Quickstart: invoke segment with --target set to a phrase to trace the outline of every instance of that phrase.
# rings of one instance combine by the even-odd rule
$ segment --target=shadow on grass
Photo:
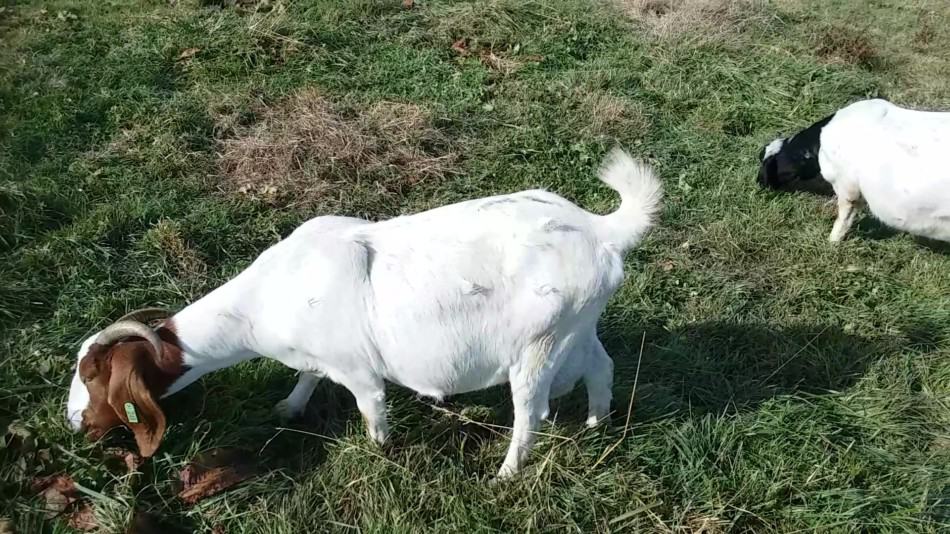
[[[780,327],[763,324],[744,324],[720,321],[691,324],[671,331],[655,327],[635,328],[626,332],[607,332],[602,338],[615,363],[614,399],[618,415],[624,418],[634,382],[640,338],[646,331],[637,392],[637,419],[654,418],[676,413],[687,413],[695,417],[732,410],[748,410],[773,397],[801,392],[819,393],[847,388],[860,378],[870,364],[899,346],[898,338],[882,337],[871,339],[848,333],[834,325],[808,324]]]
[[[873,216],[865,206],[861,217],[851,232],[851,238],[860,238],[878,241],[892,239],[903,234],[904,232],[897,230],[886,225]],[[928,249],[937,254],[946,255],[950,255],[950,243],[919,236],[911,236],[915,243],[920,247]]]

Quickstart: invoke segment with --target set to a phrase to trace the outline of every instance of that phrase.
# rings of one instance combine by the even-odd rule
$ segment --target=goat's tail
[[[643,161],[633,158],[618,146],[610,152],[605,159],[599,172],[599,178],[610,187],[619,193],[622,205],[614,212],[602,217],[602,238],[614,244],[623,251],[633,248],[654,224],[654,219],[661,206],[662,194],[662,186],[651,166]]]

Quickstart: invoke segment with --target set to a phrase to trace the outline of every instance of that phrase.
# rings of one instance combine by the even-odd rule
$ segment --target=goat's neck
[[[183,309],[165,322],[161,329],[166,331],[162,338],[167,337],[171,345],[170,357],[179,359],[184,373],[172,382],[165,393],[166,396],[175,393],[208,372],[227,367],[257,356],[248,346],[248,339],[252,332],[250,324],[231,303],[226,290],[222,287]]]

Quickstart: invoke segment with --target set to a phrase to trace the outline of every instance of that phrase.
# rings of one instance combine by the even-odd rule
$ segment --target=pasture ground
[[[820,195],[765,193],[754,184],[759,148],[778,134],[791,132],[858,98],[880,95],[909,106],[950,109],[950,4],[939,0],[613,0],[416,1],[410,10],[397,0],[224,1],[4,1],[0,10],[0,421],[32,435],[26,441],[8,436],[0,456],[0,514],[17,533],[70,531],[64,519],[44,520],[44,503],[28,489],[32,477],[65,471],[88,490],[100,531],[121,532],[136,509],[151,512],[170,525],[197,532],[601,532],[939,532],[950,523],[950,267],[948,248],[889,231],[865,216],[849,240],[835,247],[826,242],[834,210]],[[131,444],[122,431],[95,445],[68,430],[62,412],[79,341],[129,309],[157,305],[178,309],[237,273],[261,251],[309,217],[330,212],[380,219],[474,197],[543,186],[601,214],[618,202],[592,175],[602,156],[616,142],[655,163],[666,185],[666,202],[659,228],[627,259],[628,279],[601,320],[600,335],[616,363],[615,412],[608,427],[586,431],[584,387],[556,404],[557,422],[545,426],[528,470],[511,484],[486,485],[503,458],[512,411],[504,387],[450,399],[440,407],[395,386],[388,391],[394,440],[381,452],[370,444],[348,392],[330,383],[320,385],[303,420],[283,428],[270,410],[293,386],[293,373],[274,363],[252,362],[213,374],[163,403],[171,423],[161,451],[136,476],[118,475],[103,466],[104,446]],[[236,489],[187,508],[173,497],[178,470],[199,450],[232,445],[253,450],[264,474]]]

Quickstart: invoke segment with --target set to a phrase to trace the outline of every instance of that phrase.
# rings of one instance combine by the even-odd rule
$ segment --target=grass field
[[[31,432],[35,447],[9,445],[0,452],[0,514],[15,533],[71,531],[63,519],[44,519],[44,502],[28,489],[33,476],[66,472],[87,489],[101,532],[121,532],[136,510],[149,511],[170,525],[194,532],[622,532],[939,532],[950,528],[950,249],[888,231],[866,216],[848,241],[834,247],[825,241],[835,212],[821,195],[764,193],[754,184],[757,149],[780,133],[793,131],[860,97],[883,96],[903,105],[950,110],[950,4],[939,0],[552,0],[418,1],[408,10],[399,0],[235,1],[4,1],[0,21],[0,421]],[[479,196],[542,186],[603,214],[618,200],[592,176],[601,157],[617,142],[658,166],[667,194],[659,228],[627,259],[628,279],[602,317],[600,335],[616,364],[613,422],[598,430],[583,429],[587,398],[582,387],[556,404],[557,422],[545,426],[526,473],[508,484],[486,485],[504,456],[511,417],[509,394],[503,387],[453,398],[440,407],[395,386],[388,390],[393,442],[381,451],[369,443],[350,394],[329,382],[317,389],[305,419],[283,428],[270,410],[293,386],[293,372],[262,360],[217,372],[163,402],[171,423],[164,445],[138,476],[118,475],[103,466],[104,447],[132,443],[123,431],[94,444],[68,430],[62,414],[79,341],[132,308],[160,305],[177,310],[235,274],[264,249],[310,216],[333,213],[380,219]],[[256,451],[262,476],[189,508],[175,499],[174,482],[182,466],[200,450],[232,445]]]

